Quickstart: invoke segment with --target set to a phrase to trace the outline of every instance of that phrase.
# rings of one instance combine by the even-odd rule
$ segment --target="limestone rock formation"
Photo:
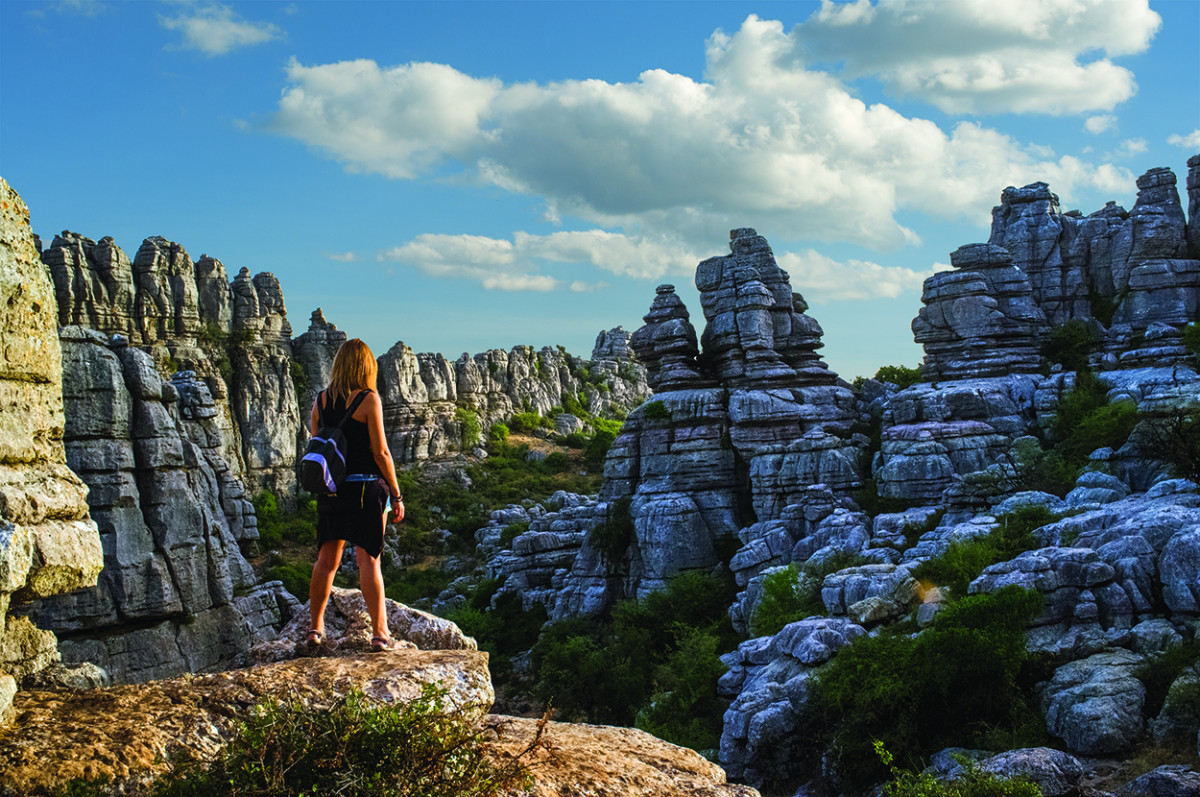
[[[995,243],[964,246],[951,254],[951,264],[957,270],[937,273],[926,279],[922,297],[923,307],[912,325],[916,341],[924,345],[926,353],[923,375],[926,380],[977,378],[1036,372],[1040,365],[1038,341],[1046,326],[1044,313],[1034,302],[1032,288],[1026,275],[1013,265],[1013,256],[1005,249]]]
[[[64,418],[61,378],[62,355],[56,331],[55,288],[35,249],[28,210],[19,195],[0,177],[0,352],[0,523],[0,722],[8,716],[19,679],[34,675],[59,659],[54,635],[36,626],[21,610],[31,601],[94,584],[102,566],[100,539],[85,502],[87,488],[68,467],[63,442]]]
[[[639,596],[660,588],[677,572],[714,567],[721,559],[719,550],[736,541],[739,530],[754,523],[755,512],[782,510],[815,478],[826,479],[842,495],[861,485],[862,449],[848,432],[856,411],[854,396],[819,359],[821,327],[803,312],[805,305],[775,261],[767,241],[748,227],[731,231],[731,255],[702,261],[695,274],[706,319],[702,353],[687,310],[670,285],[660,285],[643,325],[629,339],[655,395],[630,414],[609,451],[600,503],[566,510],[537,521],[494,559],[488,569],[509,579],[503,589],[519,591],[525,604],[542,603],[552,618],[599,612],[619,598]],[[598,527],[628,530],[628,546],[623,550],[597,550],[590,533]]]
[[[379,385],[390,449],[399,462],[410,463],[471,450],[480,441],[464,438],[464,411],[473,414],[482,430],[519,412],[533,411],[543,415],[574,400],[590,414],[606,417],[629,410],[649,394],[644,367],[618,342],[629,337],[620,328],[600,334],[596,355],[589,361],[569,355],[561,347],[536,349],[520,345],[508,351],[494,349],[472,356],[465,353],[452,363],[439,354],[417,353],[400,340],[379,357]],[[310,383],[320,384],[319,379],[310,374]]]
[[[102,666],[116,682],[132,682],[221,667],[241,658],[252,644],[272,634],[290,614],[294,600],[276,583],[260,586],[240,550],[238,541],[257,537],[253,508],[226,458],[215,405],[206,384],[185,370],[164,381],[149,353],[79,326],[59,330],[64,352],[63,387],[66,410],[65,441],[68,465],[90,486],[89,505],[100,530],[105,562],[98,586],[41,601],[31,616],[59,634],[62,657],[70,664],[89,662]]]
[[[307,423],[308,415],[318,392],[331,381],[333,361],[338,350],[347,339],[347,334],[326,320],[321,309],[317,308],[312,313],[308,330],[292,341],[293,358],[305,374],[304,389],[298,392],[298,401],[302,423]]]
[[[1194,249],[1196,223],[1188,224],[1177,188],[1177,178],[1170,169],[1156,167],[1137,179],[1138,197],[1133,209],[1128,212],[1113,203],[1086,217],[1076,212],[1062,213],[1057,198],[1044,182],[1005,190],[994,212],[990,243],[1003,247],[1013,256],[1013,265],[1027,275],[1033,291],[1032,300],[1053,326],[1074,319],[1091,319],[1099,324],[1104,339],[1095,356],[1104,356],[1129,368],[1141,364],[1167,365],[1184,364],[1188,355],[1178,341],[1178,328],[1194,318],[1200,294],[1197,278],[1200,262]],[[1197,203],[1196,167],[1189,159],[1189,209]]]

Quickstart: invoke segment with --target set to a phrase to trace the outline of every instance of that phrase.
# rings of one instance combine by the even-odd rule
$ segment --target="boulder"
[[[1042,688],[1041,703],[1046,716],[1047,730],[1065,743],[1070,752],[1080,755],[1111,755],[1127,751],[1143,737],[1145,728],[1142,713],[1146,687],[1133,674],[1144,661],[1143,657],[1125,650],[1110,650],[1058,667],[1052,679]]]

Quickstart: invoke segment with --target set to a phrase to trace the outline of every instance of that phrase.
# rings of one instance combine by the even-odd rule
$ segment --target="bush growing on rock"
[[[536,679],[535,694],[555,707],[565,719],[620,725],[637,724],[667,740],[703,751],[717,747],[725,705],[717,696],[717,680],[725,669],[716,652],[731,649],[737,642],[726,611],[736,592],[733,583],[701,572],[688,572],[671,579],[666,588],[637,601],[627,600],[617,604],[608,618],[591,619],[573,618],[556,622],[545,629],[532,650]]]
[[[948,746],[985,746],[997,736],[1005,737],[1001,744],[1038,744],[1045,728],[1019,678],[1028,656],[1025,649],[1025,626],[1041,609],[1041,595],[1016,587],[1006,587],[992,594],[966,597],[939,613],[931,626],[915,636],[892,632],[861,638],[842,648],[827,666],[815,674],[805,723],[815,751],[823,751],[843,784],[852,789],[862,788],[887,776],[872,754],[874,740],[880,740],[907,768],[918,769],[922,758]]]
[[[487,442],[491,446],[503,445],[507,443],[510,433],[509,427],[502,423],[497,422],[490,427]]]
[[[644,419],[650,421],[670,421],[672,417],[670,410],[660,401],[650,401],[641,406],[641,414]]]
[[[966,595],[969,584],[990,565],[1009,560],[1023,552],[1040,547],[1033,531],[1062,518],[1041,505],[1028,505],[996,517],[997,527],[986,535],[952,542],[941,554],[918,565],[912,572],[913,577],[948,589],[951,598],[956,599]]]
[[[1042,797],[1043,792],[1036,784],[1022,779],[1005,779],[991,773],[981,772],[968,758],[958,757],[965,771],[963,777],[947,782],[940,782],[930,773],[902,769],[893,765],[894,758],[881,741],[875,740],[874,745],[877,756],[891,774],[892,780],[885,785],[882,791],[882,797]]]
[[[1060,364],[1065,371],[1084,371],[1087,367],[1087,359],[1094,345],[1093,334],[1084,320],[1076,318],[1052,328],[1046,336],[1040,350],[1041,357],[1049,364]]]
[[[460,712],[447,708],[445,689],[427,685],[420,697],[403,704],[373,706],[362,693],[352,692],[336,700],[327,708],[313,708],[296,701],[267,701],[240,724],[230,745],[213,764],[184,764],[165,777],[154,788],[155,797],[181,797],[193,795],[226,795],[369,794],[393,797],[484,797],[503,794],[529,786],[530,776],[520,757],[500,766],[489,758],[483,731]]]
[[[467,448],[475,444],[480,438],[481,429],[478,417],[474,411],[466,407],[455,407],[455,419],[460,428],[460,442],[463,447]]]
[[[821,597],[821,589],[825,576],[867,562],[865,558],[856,553],[840,552],[815,563],[799,566],[794,562],[765,576],[762,582],[762,595],[754,610],[750,621],[751,633],[757,637],[774,635],[787,625],[811,616],[824,614],[826,609]]]
[[[877,381],[895,384],[899,389],[904,389],[921,381],[921,371],[919,367],[912,368],[900,365],[881,366],[877,371],[874,377]]]

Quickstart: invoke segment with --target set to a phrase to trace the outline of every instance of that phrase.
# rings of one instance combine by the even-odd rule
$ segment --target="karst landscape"
[[[1066,212],[1045,182],[1002,189],[987,243],[968,243],[950,254],[953,268],[927,278],[911,331],[926,353],[921,368],[883,367],[874,379],[841,380],[821,359],[822,328],[762,237],[749,227],[731,230],[728,251],[695,266],[701,307],[686,307],[671,284],[657,287],[639,330],[602,330],[589,357],[525,346],[450,359],[396,344],[378,358],[386,427],[414,513],[387,537],[390,626],[402,649],[371,655],[364,606],[355,589],[335,589],[328,644],[316,656],[302,649],[311,551],[311,497],[297,491],[295,468],[308,409],[347,333],[317,310],[297,335],[278,281],[151,236],[130,256],[113,240],[68,232],[39,240],[20,195],[0,181],[3,374],[0,557],[0,791],[5,794],[147,793],[181,761],[218,759],[256,704],[275,697],[317,707],[352,692],[380,704],[414,702],[439,685],[444,705],[481,732],[491,761],[528,763],[530,774],[511,793],[613,795],[867,794],[890,777],[874,741],[905,766],[927,761],[932,778],[1021,779],[1045,796],[1120,794],[1177,797],[1200,794],[1200,155],[1189,159],[1184,200],[1174,172],[1155,168],[1138,179],[1136,205]]]

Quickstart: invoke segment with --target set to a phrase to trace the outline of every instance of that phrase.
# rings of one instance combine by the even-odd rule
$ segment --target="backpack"
[[[335,493],[346,477],[346,455],[348,447],[343,428],[369,391],[363,390],[351,402],[339,424],[329,426],[325,422],[325,409],[321,401],[328,398],[324,391],[318,403],[318,428],[308,443],[299,465],[299,482],[302,489],[315,495],[327,495]]]

